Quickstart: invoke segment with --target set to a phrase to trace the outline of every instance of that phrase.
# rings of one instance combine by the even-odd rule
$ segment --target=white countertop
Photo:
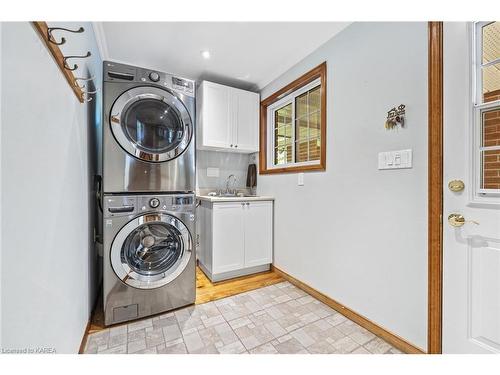
[[[251,201],[273,201],[275,197],[265,196],[248,196],[238,197],[240,196],[232,197],[211,196],[205,195],[197,195],[197,198],[203,201],[214,202],[228,202]]]

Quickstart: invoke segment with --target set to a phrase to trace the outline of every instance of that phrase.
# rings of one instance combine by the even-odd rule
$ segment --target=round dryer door
[[[187,148],[191,140],[193,132],[193,125],[191,117],[183,103],[176,96],[165,90],[154,87],[136,87],[125,92],[114,102],[110,115],[110,125],[114,136],[118,143],[126,152],[139,159],[150,162],[162,162],[176,158]]]
[[[123,283],[139,289],[151,289],[160,287],[170,282],[180,275],[187,265],[192,255],[192,238],[187,228],[179,219],[166,214],[153,213],[140,216],[127,223],[118,233],[113,241],[110,254],[113,270]]]

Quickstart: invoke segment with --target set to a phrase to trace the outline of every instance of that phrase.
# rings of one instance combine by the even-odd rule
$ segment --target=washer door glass
[[[146,161],[160,162],[173,159],[181,154],[189,144],[193,133],[191,117],[183,104],[176,96],[165,90],[153,87],[137,87],[123,93],[116,101],[111,109],[110,124],[115,138],[123,149],[133,156]]]
[[[168,271],[181,258],[183,250],[183,243],[180,233],[172,226],[161,223],[155,223],[151,224],[144,224],[132,231],[127,237],[122,247],[122,261],[127,263],[131,269],[141,275],[148,276],[160,274]]]
[[[153,213],[141,216],[129,222],[119,231],[114,240],[111,249],[111,264],[116,274],[125,284],[142,289],[148,289],[160,287],[175,279],[186,267],[191,256],[192,248],[192,240],[187,228],[179,219],[169,215]]]

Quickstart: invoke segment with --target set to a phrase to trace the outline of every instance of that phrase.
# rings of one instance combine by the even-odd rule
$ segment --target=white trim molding
[[[102,22],[92,22],[92,25],[94,32],[96,40],[102,60],[109,60],[110,58],[109,54],[108,47]]]

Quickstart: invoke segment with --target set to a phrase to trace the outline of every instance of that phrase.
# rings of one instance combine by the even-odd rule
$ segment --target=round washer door
[[[151,213],[137,217],[126,224],[117,234],[111,246],[111,264],[115,273],[124,284],[141,289],[151,289],[160,287],[172,281],[184,271],[192,255],[193,244],[189,231],[182,221],[170,215],[158,213]]]
[[[193,132],[193,125],[191,117],[183,103],[174,95],[168,91],[154,87],[137,87],[129,90],[120,95],[113,105],[110,114],[110,124],[114,137],[122,148],[131,155],[142,160],[150,162],[161,162],[171,160],[183,153],[190,143]]]

